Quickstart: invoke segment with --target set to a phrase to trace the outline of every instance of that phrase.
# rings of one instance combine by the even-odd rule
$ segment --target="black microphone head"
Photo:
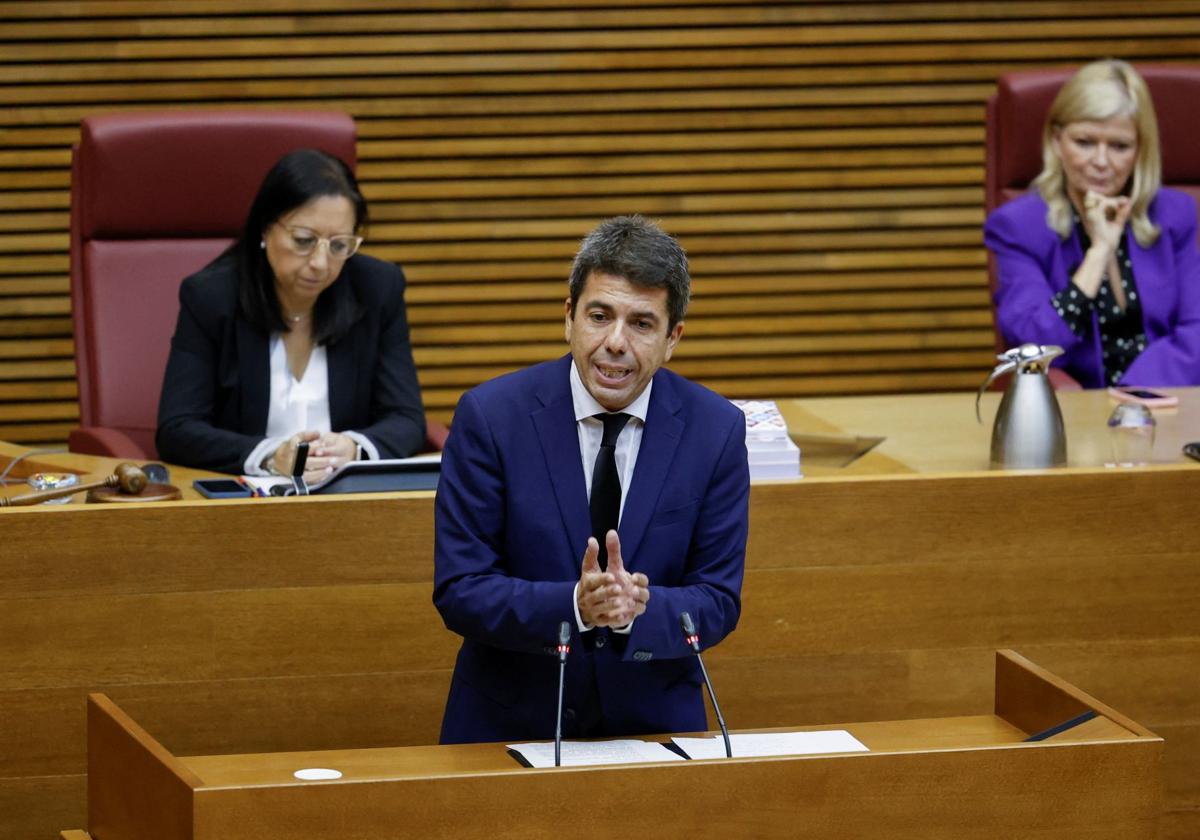
[[[680,615],[681,626],[685,634],[689,636],[695,635],[695,627],[690,615],[687,611],[683,611]]]
[[[558,642],[556,650],[560,663],[565,665],[570,648],[571,627],[569,621],[562,621],[559,626],[558,631]]]

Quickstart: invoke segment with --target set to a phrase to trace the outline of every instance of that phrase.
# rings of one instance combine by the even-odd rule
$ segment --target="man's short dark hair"
[[[584,238],[576,255],[569,282],[570,301],[572,317],[589,275],[596,271],[623,278],[637,286],[649,288],[666,288],[667,295],[668,331],[684,319],[690,298],[690,278],[686,254],[676,240],[652,222],[639,215],[614,217],[603,222]]]

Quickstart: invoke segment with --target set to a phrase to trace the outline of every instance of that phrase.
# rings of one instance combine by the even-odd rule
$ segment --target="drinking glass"
[[[1129,467],[1147,464],[1151,462],[1156,429],[1156,422],[1150,409],[1144,405],[1123,403],[1115,407],[1109,417],[1107,423],[1114,464],[1120,467]]]

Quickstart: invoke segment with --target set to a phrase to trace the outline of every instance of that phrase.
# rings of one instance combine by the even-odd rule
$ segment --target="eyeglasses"
[[[299,256],[310,256],[320,244],[324,244],[327,248],[330,258],[337,260],[346,260],[355,254],[363,241],[363,237],[352,235],[336,235],[328,238],[319,236],[314,232],[304,228],[281,225],[287,233],[287,246],[295,254]]]

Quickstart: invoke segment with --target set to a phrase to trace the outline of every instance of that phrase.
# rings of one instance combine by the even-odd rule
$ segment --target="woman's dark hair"
[[[244,226],[238,238],[222,257],[234,260],[237,272],[239,301],[242,314],[251,325],[266,333],[288,331],[275,289],[274,275],[262,244],[267,229],[284,215],[317,198],[333,196],[347,198],[354,207],[356,233],[367,223],[367,206],[352,171],[342,160],[319,150],[306,148],[293,151],[283,156],[266,175],[251,206]],[[340,338],[361,315],[357,301],[344,284],[335,282],[318,297],[313,312],[312,335],[315,344],[330,343]]]

